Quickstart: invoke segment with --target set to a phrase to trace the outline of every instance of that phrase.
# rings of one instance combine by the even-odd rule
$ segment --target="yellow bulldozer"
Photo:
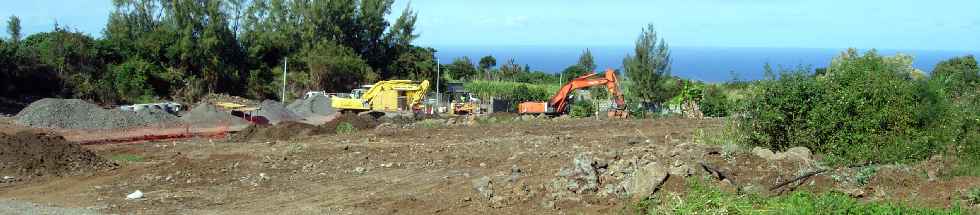
[[[428,91],[430,86],[428,81],[424,81],[418,82],[410,80],[387,80],[380,81],[372,85],[366,85],[354,90],[347,96],[331,96],[331,106],[339,111],[343,113],[356,113],[360,114],[371,113],[377,115],[387,112],[412,112],[421,109],[421,102]]]

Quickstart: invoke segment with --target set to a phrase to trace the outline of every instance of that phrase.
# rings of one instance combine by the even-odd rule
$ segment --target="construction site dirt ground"
[[[295,138],[291,140],[266,140],[230,141],[223,139],[202,139],[84,146],[99,155],[118,162],[119,168],[78,176],[50,177],[0,184],[0,198],[68,208],[85,208],[107,213],[138,214],[531,214],[579,213],[598,214],[622,213],[631,206],[628,199],[609,197],[589,197],[552,200],[546,188],[555,178],[560,169],[570,166],[577,154],[620,157],[648,154],[667,154],[676,147],[697,142],[705,132],[719,132],[725,124],[721,119],[696,120],[677,118],[636,120],[549,119],[452,126],[436,125],[368,130],[355,133]],[[980,186],[980,179],[967,177],[926,182],[917,172],[911,175],[889,176],[900,180],[870,180],[875,190],[860,198],[871,200],[888,200],[890,195],[875,192],[906,191],[900,197],[915,191],[914,204],[931,207],[947,207],[957,201],[960,190]],[[765,162],[746,154],[738,162],[726,161],[710,146],[705,146],[703,162],[729,172],[737,183],[752,181],[771,184],[798,174],[799,169],[785,170],[777,163]],[[486,176],[494,179],[493,190],[507,199],[485,200],[474,187],[474,180]],[[659,192],[684,192],[685,178],[670,176]],[[819,175],[798,189],[828,190],[829,176]],[[127,200],[126,195],[138,189],[146,194],[141,199]]]

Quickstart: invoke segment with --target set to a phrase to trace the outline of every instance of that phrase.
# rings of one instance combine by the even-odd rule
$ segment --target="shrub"
[[[721,86],[709,86],[704,89],[703,93],[703,97],[700,103],[700,109],[704,114],[705,116],[716,117],[723,117],[728,116],[735,110],[735,105],[723,90]]]
[[[971,188],[966,194],[966,200],[967,200],[969,204],[975,205],[980,204],[980,188]]]
[[[947,143],[956,141],[948,138],[957,134],[956,114],[950,109],[942,91],[931,91],[916,82],[911,76],[915,71],[911,66],[911,58],[902,54],[892,57],[879,56],[873,49],[861,56],[853,49],[834,59],[824,75],[811,75],[808,69],[782,70],[778,78],[773,77],[760,83],[759,90],[750,98],[744,123],[750,143],[782,150],[794,146],[804,146],[819,152],[828,154],[827,159],[832,163],[898,162],[919,160],[940,152]]]
[[[351,123],[345,122],[341,122],[343,123],[339,123],[336,128],[336,133],[341,134],[351,134],[356,132],[357,130]]]
[[[569,115],[573,117],[586,117],[593,116],[595,111],[594,105],[589,101],[581,100],[577,100],[572,103],[572,104],[569,111]]]

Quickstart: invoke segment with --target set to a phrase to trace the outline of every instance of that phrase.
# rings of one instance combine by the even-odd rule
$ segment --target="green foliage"
[[[363,83],[367,77],[372,77],[373,73],[371,69],[364,60],[357,55],[352,49],[330,42],[322,42],[301,51],[302,61],[307,65],[309,78],[309,86],[304,86],[304,90],[312,90],[325,89],[333,91],[338,91],[355,87],[354,83]]]
[[[424,128],[436,128],[440,127],[445,126],[445,121],[441,121],[436,119],[426,119],[416,123],[417,126]]]
[[[569,111],[569,115],[573,117],[589,117],[595,115],[595,108],[592,102],[584,100],[577,100],[572,103]]]
[[[912,59],[904,54],[891,57],[880,56],[873,50],[861,56],[853,49],[834,59],[824,75],[818,76],[812,75],[803,68],[792,70],[784,69],[776,79],[770,67],[766,66],[770,79],[759,83],[759,90],[750,98],[744,123],[750,143],[770,147],[779,150],[794,146],[805,146],[819,152],[828,154],[827,160],[833,163],[898,162],[919,160],[940,152],[949,144],[965,144],[963,136],[972,128],[964,127],[964,113],[947,99],[948,95],[936,79],[917,81],[912,77],[917,71],[911,67]]]
[[[562,80],[563,83],[566,83],[575,78],[581,76],[590,72],[590,70],[584,66],[576,64],[577,65],[572,65],[566,68],[561,72]]]
[[[877,167],[873,166],[867,166],[869,167],[864,167],[860,169],[855,177],[855,179],[858,185],[863,186],[868,184],[873,176],[875,175],[878,169]]]
[[[15,44],[19,42],[21,37],[21,22],[19,17],[15,16],[11,16],[8,21],[7,24],[7,31],[10,37],[11,43]]]
[[[489,55],[482,57],[479,61],[479,68],[484,72],[484,76],[485,80],[490,80],[491,78],[491,68],[493,68],[497,63],[496,59],[493,56]]]
[[[953,96],[959,97],[966,93],[973,92],[975,93],[977,88],[980,83],[980,68],[974,56],[970,55],[969,56],[957,57],[943,61],[937,64],[932,72],[933,78],[940,79]]]
[[[594,58],[591,52],[591,50],[587,49],[586,49],[579,57],[577,65],[578,65],[582,66],[585,70],[586,71],[596,71],[597,67],[594,62]]]
[[[978,188],[972,188],[968,191],[966,193],[965,197],[968,203],[974,205],[980,205],[980,187],[976,187]]]
[[[518,101],[547,101],[558,89],[558,85],[531,84],[515,82],[493,81],[472,81],[464,84],[465,89],[481,98],[489,98],[493,97],[502,99],[506,99]]]
[[[727,193],[698,179],[692,179],[687,182],[688,188],[684,196],[668,195],[661,193],[654,198],[645,200],[637,203],[632,208],[635,213],[654,214],[962,214],[967,213],[963,208],[955,207],[948,209],[918,208],[897,203],[879,202],[863,203],[844,194],[833,192],[818,194],[803,192],[795,192],[786,196],[766,197],[750,194],[742,194],[738,195]]]
[[[351,134],[357,132],[357,130],[351,123],[345,122],[340,122],[335,129],[336,133],[339,134]]]
[[[147,84],[150,74],[160,72],[160,69],[154,65],[139,59],[133,59],[117,66],[113,66],[111,70],[115,77],[113,85],[117,91],[117,93],[122,101],[138,103],[141,102],[152,102],[153,88]]]
[[[453,77],[458,80],[471,80],[476,78],[478,74],[476,68],[468,57],[464,56],[460,57],[454,59],[452,63],[447,66],[448,73],[452,74],[452,78]]]
[[[665,84],[663,80],[670,76],[670,65],[671,63],[670,50],[664,39],[659,37],[652,24],[649,24],[642,32],[636,42],[635,50],[632,56],[629,55],[622,61],[626,71],[626,75],[633,83],[630,92],[637,98],[644,102],[652,102],[659,103],[664,102],[677,95],[664,87],[670,86]]]
[[[719,85],[710,85],[703,89],[703,97],[699,103],[700,109],[706,116],[715,117],[723,117],[728,116],[736,111],[738,105],[733,100],[729,98],[727,94],[724,90],[723,86]]]
[[[118,154],[110,157],[109,158],[110,160],[120,162],[141,162],[145,160],[145,158],[139,155],[131,154]]]

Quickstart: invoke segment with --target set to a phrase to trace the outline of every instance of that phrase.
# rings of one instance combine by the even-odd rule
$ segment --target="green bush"
[[[573,117],[589,117],[594,115],[595,109],[595,108],[592,102],[583,100],[577,100],[572,103],[572,104],[569,111],[569,115]]]
[[[700,109],[704,114],[705,116],[716,117],[723,117],[728,116],[735,111],[735,104],[728,96],[724,91],[722,87],[718,86],[707,86],[703,91],[703,97],[700,103]]]
[[[357,130],[351,123],[345,122],[341,122],[343,123],[339,123],[335,129],[336,133],[339,134],[351,134],[356,132]]]
[[[835,59],[823,75],[813,75],[805,68],[790,70],[783,69],[778,78],[773,77],[760,83],[758,91],[750,98],[744,123],[750,143],[780,150],[795,146],[804,146],[827,155],[829,163],[899,162],[920,160],[941,152],[948,143],[963,143],[958,139],[952,138],[962,134],[962,114],[955,110],[942,89],[937,89],[938,84],[929,84],[912,79],[917,70],[911,67],[911,57],[900,55],[889,57],[880,56],[873,50],[861,55],[852,49]]]

